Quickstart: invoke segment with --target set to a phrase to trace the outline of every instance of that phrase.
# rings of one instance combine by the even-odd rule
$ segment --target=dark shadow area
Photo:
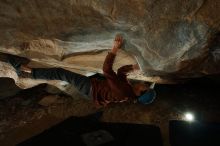
[[[90,116],[89,118],[82,118],[72,117],[53,127],[45,131],[39,135],[32,138],[22,143],[18,144],[18,146],[27,146],[32,145],[30,146],[49,145],[63,145],[67,146],[71,145],[84,146],[137,146],[135,145],[142,146],[148,145],[155,146],[162,146],[162,140],[159,127],[151,125],[131,124],[115,123],[111,123],[97,122],[94,118]]]
[[[22,90],[23,89],[21,89],[17,86],[15,84],[14,80],[10,78],[0,78],[0,100],[13,96],[14,96]]]
[[[99,122],[97,119],[97,113],[92,116],[84,117],[71,117],[36,136],[33,137],[17,145],[19,146],[23,146],[54,145],[62,145],[69,146],[69,145],[86,146],[137,146],[162,146],[163,144],[161,135],[159,127],[153,125],[143,124],[135,124],[115,123],[111,123]],[[170,142],[171,146],[201,146],[220,145],[220,124],[214,123],[194,122],[180,121],[174,120],[169,122],[169,128]]]
[[[168,102],[170,106],[173,106],[173,112],[175,112],[179,114],[183,114],[183,112],[187,112],[188,111],[193,112],[196,116],[196,120],[203,121],[208,121],[215,122],[216,119],[219,123],[220,122],[218,114],[220,111],[220,75],[214,75],[210,76],[207,76],[202,78],[198,78],[192,79],[187,82],[183,84],[169,85],[156,85],[157,99],[162,100],[157,98],[163,98],[163,100]]]
[[[170,135],[170,140],[171,146],[203,146],[220,145],[220,124],[214,123],[206,123],[196,122],[190,123],[192,122],[176,121],[170,121],[169,127]]]

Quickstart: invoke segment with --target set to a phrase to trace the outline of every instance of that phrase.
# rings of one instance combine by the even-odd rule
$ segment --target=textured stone
[[[57,102],[57,101],[59,97],[60,96],[55,96],[49,95],[51,96],[46,96],[41,99],[38,103],[39,104],[43,106],[49,106]]]
[[[117,59],[115,69],[124,64],[139,62],[144,73],[136,75],[135,74],[128,76],[132,78],[163,83],[176,81],[186,78],[197,77],[209,74],[215,74],[220,72],[219,49],[220,43],[213,43],[214,38],[220,29],[220,17],[219,13],[220,5],[220,0],[165,0],[127,0],[123,1],[115,0],[50,0],[46,1],[40,0],[22,0],[18,1],[6,0],[0,0],[0,51],[26,57],[46,65],[57,66],[65,68],[85,74],[88,72],[101,72],[102,63],[106,50],[111,47],[113,38],[116,33],[121,33],[126,40],[122,53]],[[95,57],[99,55],[103,57]]]

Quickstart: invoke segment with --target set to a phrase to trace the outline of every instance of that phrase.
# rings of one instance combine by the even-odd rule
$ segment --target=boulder
[[[128,0],[124,1],[114,0],[49,0],[45,1],[41,0],[22,0],[18,1],[8,0],[0,0],[0,51],[3,52],[25,57],[37,62],[47,65],[65,68],[85,74],[88,72],[95,72],[102,73],[102,64],[107,51],[111,48],[115,34],[120,33],[125,39],[125,44],[119,56],[117,57],[114,69],[116,69],[122,65],[139,62],[142,72],[137,74],[130,75],[129,78],[162,83],[171,83],[190,78],[199,77],[210,74],[216,74],[220,72],[220,41],[217,39],[220,28],[220,17],[219,13],[220,5],[220,0],[174,0]]]

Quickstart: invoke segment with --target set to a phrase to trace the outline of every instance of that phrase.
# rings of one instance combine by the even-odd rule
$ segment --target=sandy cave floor
[[[145,106],[137,104],[124,103],[118,104],[113,104],[103,109],[103,116],[101,120],[107,122],[117,122],[136,123],[153,124],[158,126],[161,128],[161,132],[163,136],[164,144],[168,146],[168,121],[172,119],[182,119],[184,113],[188,111],[195,113],[197,119],[210,122],[220,122],[220,104],[219,83],[217,82],[214,84],[213,80],[207,79],[200,80],[196,80],[184,85],[156,85],[157,97],[155,102],[149,105]],[[49,94],[44,90],[47,85],[43,84],[36,87],[22,91],[16,95],[12,97],[0,100],[0,142],[2,146],[14,145],[32,136],[37,134],[50,127],[71,116],[84,116],[97,111],[94,105],[90,101],[86,101],[83,99],[74,99],[63,94],[55,95]],[[39,100],[46,96],[54,96],[56,99],[54,103],[48,106],[39,105]]]

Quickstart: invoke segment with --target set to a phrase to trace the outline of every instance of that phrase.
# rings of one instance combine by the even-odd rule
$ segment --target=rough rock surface
[[[85,74],[89,71],[96,72],[101,72],[102,63],[107,49],[111,47],[113,38],[116,33],[122,33],[126,41],[123,51],[124,55],[119,56],[117,63],[115,68],[128,63],[135,63],[135,56],[142,68],[143,74],[138,76],[131,76],[131,78],[136,78],[150,81],[163,82],[186,78],[196,77],[208,74],[220,73],[220,43],[215,41],[216,35],[220,29],[220,16],[219,14],[220,4],[219,0],[155,0],[127,0],[123,1],[117,0],[50,0],[46,1],[42,0],[21,0],[17,1],[9,0],[0,0],[0,51],[3,52],[24,56],[47,65],[66,67]]]

